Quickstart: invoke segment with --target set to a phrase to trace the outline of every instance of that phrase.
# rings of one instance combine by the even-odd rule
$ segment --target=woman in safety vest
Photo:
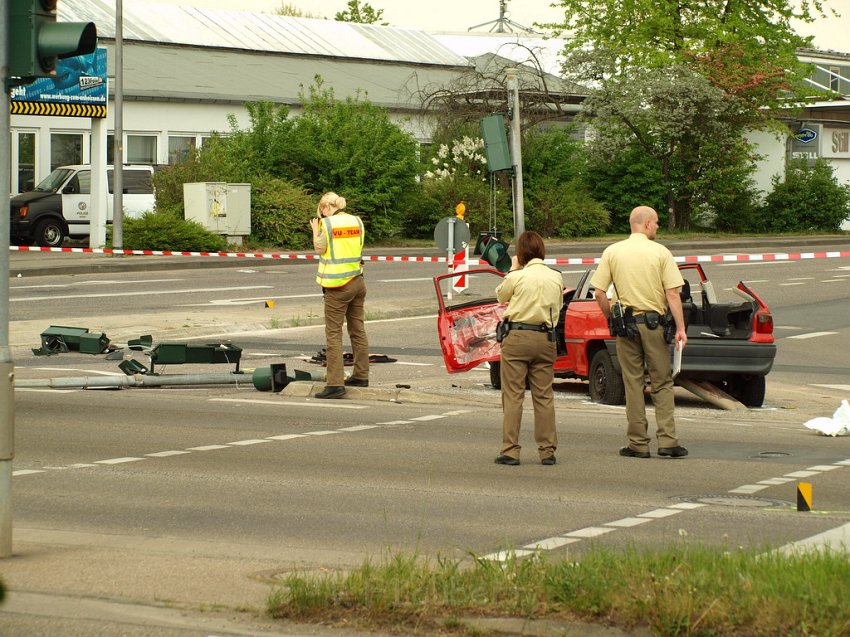
[[[363,277],[362,251],[365,233],[362,221],[357,217],[345,211],[346,199],[329,191],[321,197],[317,210],[317,218],[310,220],[315,251],[320,257],[316,281],[322,287],[324,298],[326,345],[326,387],[314,397],[322,399],[339,398],[345,395],[345,386],[368,387],[369,367],[368,342],[364,324],[366,288]],[[345,380],[342,344],[342,322],[346,322],[353,351],[354,365],[351,377]]]

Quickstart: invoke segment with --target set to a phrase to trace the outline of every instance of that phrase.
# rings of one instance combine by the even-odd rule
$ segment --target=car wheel
[[[624,385],[621,375],[615,369],[610,355],[607,350],[601,349],[593,356],[590,367],[589,380],[589,394],[592,401],[607,404],[623,404],[625,396]]]
[[[35,227],[33,235],[34,242],[39,246],[46,247],[60,247],[64,241],[65,237],[63,226],[60,222],[50,219],[46,219],[39,222]]]
[[[730,378],[727,382],[729,394],[748,407],[760,407],[763,405],[766,389],[766,380],[765,376],[736,375]]]
[[[500,366],[500,361],[492,361],[489,363],[490,367],[489,371],[490,375],[490,383],[493,389],[501,390]]]

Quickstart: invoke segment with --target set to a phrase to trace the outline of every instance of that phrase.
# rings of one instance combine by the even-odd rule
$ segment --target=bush
[[[142,250],[182,251],[217,252],[226,250],[227,243],[224,237],[209,231],[196,222],[184,219],[176,213],[174,207],[144,213],[139,219],[125,218],[123,222],[123,249]],[[109,232],[109,241],[111,245],[111,226]]]
[[[275,178],[260,178],[255,181],[252,188],[252,205],[251,236],[252,242],[265,246],[274,246],[291,250],[302,250],[312,248],[312,235],[308,221],[316,215],[317,198],[313,197],[302,188],[286,180]]]
[[[616,157],[592,155],[588,165],[586,181],[593,197],[603,205],[610,213],[610,231],[616,233],[626,233],[630,231],[629,216],[634,206],[645,205],[653,207],[658,213],[661,227],[667,224],[668,214],[665,192],[659,163],[647,156],[645,152],[635,147],[631,147]]]
[[[780,181],[778,177],[773,178],[773,191],[767,195],[759,221],[759,229],[777,232],[838,231],[843,220],[850,216],[850,187],[840,184],[835,177],[833,168],[820,157],[812,166],[808,166],[805,160],[793,160],[787,167],[784,181]]]
[[[551,186],[548,190],[537,192],[537,202],[533,215],[528,217],[526,227],[537,228],[539,232],[545,236],[553,236],[561,238],[574,238],[604,234],[609,226],[610,216],[605,207],[594,199],[577,178],[562,185]]]

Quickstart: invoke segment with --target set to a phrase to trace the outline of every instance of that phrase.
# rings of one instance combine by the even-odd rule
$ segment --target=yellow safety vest
[[[329,217],[323,217],[322,222],[322,231],[325,235],[327,240],[327,246],[320,258],[318,272],[316,279],[317,283],[323,287],[341,287],[357,276],[362,275],[362,251],[365,235],[362,221],[356,216],[346,213],[339,213]]]

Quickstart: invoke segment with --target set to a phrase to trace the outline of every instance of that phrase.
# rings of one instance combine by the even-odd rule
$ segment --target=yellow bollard
[[[264,307],[267,308],[273,308],[275,304],[276,303],[272,300],[267,300],[266,302],[265,300]]]
[[[810,483],[801,482],[797,484],[797,510],[801,512],[810,512],[812,509],[812,484]]]

